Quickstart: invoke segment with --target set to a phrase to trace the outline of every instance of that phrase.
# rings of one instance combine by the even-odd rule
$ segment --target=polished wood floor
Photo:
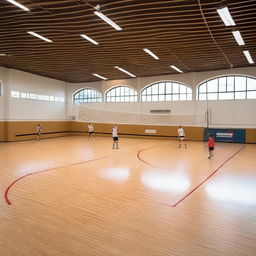
[[[120,149],[113,151],[111,137],[102,137],[89,141],[85,137],[77,137],[73,136],[46,140],[9,143],[0,143],[0,191],[1,195],[0,206],[0,256],[143,256],[256,256],[256,145],[217,143],[213,159],[209,160],[205,142],[188,142],[188,148],[178,149],[178,141],[125,138],[120,138]]]

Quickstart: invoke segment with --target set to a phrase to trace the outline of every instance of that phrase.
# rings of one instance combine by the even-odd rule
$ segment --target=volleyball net
[[[79,106],[77,112],[79,121],[98,123],[124,124],[128,124],[161,125],[177,125],[200,126],[204,126],[207,122],[207,118],[206,113],[198,114],[157,114],[145,113],[123,112],[115,111],[92,108],[81,106]]]

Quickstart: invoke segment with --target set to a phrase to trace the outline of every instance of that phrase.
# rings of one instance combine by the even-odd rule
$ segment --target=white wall
[[[67,96],[69,104],[68,115],[74,115],[78,112],[72,106],[72,99],[74,92],[82,88],[93,88],[105,95],[105,92],[111,88],[120,85],[125,86],[129,86],[137,90],[138,94],[145,87],[153,83],[161,81],[176,81],[191,87],[193,92],[193,101],[171,102],[149,102],[127,103],[90,103],[85,105],[93,108],[116,111],[131,112],[148,113],[152,109],[170,109],[172,114],[204,114],[208,108],[210,113],[209,118],[211,127],[226,127],[228,128],[243,127],[247,128],[256,127],[256,100],[243,100],[207,101],[196,101],[197,86],[203,82],[212,78],[224,75],[242,75],[251,76],[256,78],[256,67],[252,65],[252,67],[204,72],[194,72],[182,74],[135,78],[131,79],[102,81],[87,83],[74,83],[68,84]]]
[[[4,79],[5,81],[3,84],[4,89],[5,89],[3,98],[4,102],[0,102],[4,108],[4,116],[0,110],[0,119],[2,115],[5,120],[66,120],[66,103],[60,102],[44,101],[28,99],[15,98],[11,98],[10,95],[11,91],[18,91],[26,93],[32,93],[66,98],[66,84],[65,82],[36,75],[16,70],[0,68],[0,80]]]
[[[7,113],[8,109],[7,105],[8,99],[7,94],[8,96],[8,74],[9,70],[5,68],[1,67],[0,68],[0,78],[1,88],[0,105],[0,120],[5,120],[5,117]]]

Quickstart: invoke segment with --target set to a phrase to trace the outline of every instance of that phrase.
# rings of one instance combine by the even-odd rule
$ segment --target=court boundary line
[[[55,170],[68,167],[77,165],[81,164],[95,161],[107,158],[109,156],[104,156],[102,157],[101,157],[84,161],[75,163],[69,165],[56,167],[46,169],[30,173],[26,174],[15,180],[9,185],[5,191],[4,195],[5,201],[8,205],[12,205],[12,203],[8,196],[8,194],[10,190],[16,183],[25,178],[29,176],[41,173],[46,172],[53,170]]]
[[[12,205],[12,203],[8,196],[8,194],[10,190],[16,183],[25,178],[29,176],[41,173],[46,172],[53,170],[64,168],[81,164],[95,161],[108,158],[111,155],[108,155],[104,156],[97,158],[84,161],[73,163],[69,165],[62,166],[50,168],[34,172],[30,173],[27,174],[20,177],[15,180],[9,185],[5,191],[4,195],[5,201],[8,205]],[[142,143],[137,143],[134,145],[143,144],[144,144],[144,142]],[[156,147],[155,145],[154,147]]]
[[[185,200],[187,198],[195,191],[206,182],[215,174],[228,162],[234,157],[242,151],[245,147],[245,145],[244,144],[241,148],[228,158],[218,167],[208,176],[201,182],[195,187],[191,190],[175,203],[172,205],[169,206],[171,207],[175,207]],[[152,165],[149,163],[145,161],[140,157],[140,153],[144,151],[155,147],[151,147],[149,148],[143,149],[137,152],[137,158],[145,164],[146,164],[155,168],[162,169],[163,169],[163,168]],[[165,171],[166,169],[166,168],[164,169]]]

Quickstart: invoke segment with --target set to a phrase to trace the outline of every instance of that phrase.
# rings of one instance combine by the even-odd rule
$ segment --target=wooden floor
[[[88,141],[86,137],[77,137],[73,136],[46,140],[9,143],[0,143],[0,191],[1,195],[0,206],[0,256],[7,256],[159,256],[256,256],[256,145],[217,143],[214,158],[209,161],[206,143],[198,142],[188,142],[188,148],[178,149],[178,141],[124,138],[120,138],[120,150],[113,150],[111,138],[107,137],[96,138],[96,141]]]

